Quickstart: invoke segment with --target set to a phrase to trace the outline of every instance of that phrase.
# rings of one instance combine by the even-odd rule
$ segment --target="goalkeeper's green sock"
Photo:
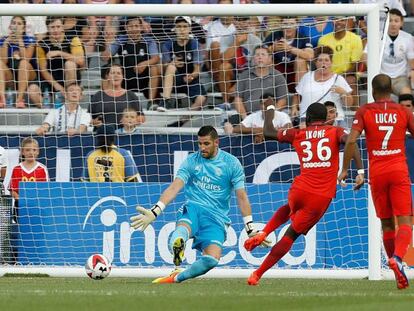
[[[177,282],[181,282],[204,274],[206,273],[213,268],[218,265],[218,260],[215,258],[209,255],[203,255],[200,259],[195,262],[188,268],[182,272],[178,274],[175,278]]]

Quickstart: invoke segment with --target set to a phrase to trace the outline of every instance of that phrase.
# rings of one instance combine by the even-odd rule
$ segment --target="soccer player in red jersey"
[[[291,224],[282,238],[273,247],[268,255],[258,269],[253,272],[248,279],[248,285],[257,285],[262,275],[283,257],[290,249],[294,242],[299,236],[308,232],[319,220],[323,216],[336,194],[337,174],[339,167],[339,158],[340,144],[345,142],[347,135],[343,128],[326,124],[327,114],[327,109],[322,103],[313,103],[308,108],[306,114],[306,121],[307,127],[303,129],[296,129],[276,130],[272,123],[275,107],[274,105],[268,105],[265,115],[264,134],[267,139],[275,139],[281,142],[287,142],[292,144],[296,151],[300,160],[301,172],[294,180],[288,194],[288,203],[278,209],[261,232],[254,237],[247,239],[244,245],[249,252],[259,245],[267,236],[281,225],[291,219]],[[363,185],[363,176],[359,176],[357,188]],[[357,163],[357,167],[362,169],[362,162]],[[358,151],[356,145],[354,151]]]
[[[339,182],[346,178],[352,152],[359,136],[364,130],[367,147],[369,163],[369,177],[372,196],[377,216],[381,221],[384,247],[389,258],[388,263],[395,275],[398,289],[408,288],[409,284],[402,265],[402,259],[406,253],[411,240],[412,232],[412,198],[410,178],[406,158],[405,148],[406,130],[414,136],[414,118],[412,112],[403,106],[393,102],[390,98],[392,91],[390,76],[379,74],[372,81],[374,103],[367,104],[359,108],[356,112],[351,131],[348,137],[344,152],[344,159],[342,171],[338,178]],[[394,217],[396,217],[398,226],[397,233],[395,229]]]
[[[12,195],[15,200],[19,200],[19,181],[30,182],[49,181],[49,177],[47,167],[36,160],[39,155],[39,145],[36,139],[29,137],[23,140],[21,144],[21,154],[23,161],[13,168],[11,178],[10,184],[10,188]]]

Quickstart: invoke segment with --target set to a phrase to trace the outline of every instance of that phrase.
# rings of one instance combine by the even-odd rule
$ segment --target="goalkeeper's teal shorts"
[[[177,223],[184,223],[190,226],[191,230],[190,236],[194,239],[192,246],[192,248],[197,250],[202,251],[208,246],[214,244],[222,248],[223,244],[226,239],[226,230],[225,226],[217,221],[206,209],[195,206],[190,206],[184,205],[182,210],[178,217]]]

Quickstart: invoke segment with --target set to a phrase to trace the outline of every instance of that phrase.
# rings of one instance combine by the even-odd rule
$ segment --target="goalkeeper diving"
[[[136,207],[139,215],[131,217],[131,226],[138,230],[145,230],[162,212],[165,208],[177,195],[184,186],[186,202],[180,210],[176,228],[172,234],[169,243],[169,249],[173,256],[173,262],[178,268],[184,259],[185,244],[188,239],[193,238],[193,248],[202,252],[202,256],[184,271],[176,269],[168,276],[155,279],[152,283],[179,283],[204,274],[218,265],[222,252],[223,244],[226,239],[226,232],[230,222],[229,216],[231,192],[235,190],[239,208],[243,217],[245,229],[250,238],[259,233],[254,227],[251,212],[251,207],[245,189],[245,176],[242,166],[236,157],[220,149],[218,133],[213,126],[202,126],[198,132],[198,139],[199,151],[189,155],[178,170],[176,178],[162,194],[158,202],[150,209],[146,209],[140,206]],[[261,246],[270,246],[269,240],[264,240]]]

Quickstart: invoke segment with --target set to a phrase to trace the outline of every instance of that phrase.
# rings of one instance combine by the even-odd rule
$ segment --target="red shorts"
[[[321,218],[324,214],[328,208],[333,198],[324,197],[298,189],[290,189],[288,196],[288,200],[291,211],[291,225],[294,231],[299,234],[306,234]]]
[[[391,218],[394,216],[409,216],[413,215],[412,202],[411,181],[408,172],[400,171],[396,171],[390,176],[389,174],[376,176],[370,179],[371,192],[376,212],[378,218],[383,219]]]

